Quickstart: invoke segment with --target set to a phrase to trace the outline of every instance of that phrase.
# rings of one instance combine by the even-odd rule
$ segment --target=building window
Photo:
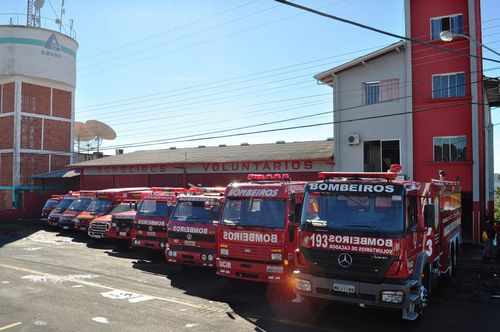
[[[431,18],[431,40],[440,40],[440,33],[443,31],[450,31],[455,34],[463,34],[463,14],[458,14],[460,15],[455,15],[443,17],[435,18]]]
[[[362,87],[363,97],[363,104],[366,105],[374,104],[380,102],[392,100],[399,98],[399,79],[397,78],[378,81],[364,82]]]
[[[432,76],[432,98],[443,98],[465,96],[465,78],[464,73],[457,73],[453,74],[441,74]]]
[[[363,145],[364,145],[364,172],[387,172],[390,168],[391,164],[400,164],[400,144],[399,140],[377,140],[373,141],[365,141]]]
[[[466,136],[453,136],[451,137],[434,137],[433,141],[434,147],[434,162],[441,162],[466,161]]]

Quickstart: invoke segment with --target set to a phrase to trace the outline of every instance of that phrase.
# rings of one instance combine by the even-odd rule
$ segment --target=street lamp
[[[500,53],[487,46],[472,39],[468,36],[463,34],[456,34],[450,31],[442,31],[439,36],[441,40],[447,42],[451,41],[456,37],[462,37],[472,41],[477,44],[494,53],[500,57]]]

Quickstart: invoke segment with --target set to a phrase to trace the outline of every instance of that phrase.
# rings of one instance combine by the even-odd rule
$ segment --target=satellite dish
[[[78,141],[89,141],[95,138],[97,136],[93,134],[93,133],[89,131],[85,123],[81,122],[75,122],[74,125],[74,139]]]
[[[91,133],[98,139],[114,140],[116,138],[116,134],[115,132],[111,127],[104,123],[96,120],[88,120],[85,124],[90,133]]]
[[[38,9],[42,8],[44,4],[44,0],[35,0],[34,5],[35,8]]]

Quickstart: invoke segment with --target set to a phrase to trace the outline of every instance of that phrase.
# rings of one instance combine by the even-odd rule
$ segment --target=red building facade
[[[492,202],[486,194],[486,179],[487,169],[485,159],[486,153],[492,153],[485,148],[485,122],[482,65],[480,0],[442,0],[438,1],[418,0],[406,0],[407,35],[413,39],[463,53],[457,54],[415,43],[409,44],[412,87],[413,121],[413,153],[414,179],[424,181],[435,176],[440,169],[447,168],[447,178],[452,179],[460,178],[462,185],[463,202],[466,215],[471,214],[472,222],[463,224],[472,235],[473,242],[477,243],[479,239],[480,220],[492,214]],[[441,31],[450,31],[455,35],[452,41],[442,41],[439,36]],[[431,111],[414,111],[427,109]]]

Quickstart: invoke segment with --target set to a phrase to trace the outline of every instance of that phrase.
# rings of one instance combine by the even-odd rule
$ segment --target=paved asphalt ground
[[[403,331],[500,331],[500,300],[490,296],[500,292],[499,272],[500,263],[481,263],[479,249],[465,249],[458,265],[458,276],[448,287],[433,290],[430,308],[426,311],[424,320],[418,325],[412,325],[399,319],[400,313],[345,304],[318,302],[299,304],[291,303],[291,293],[282,287],[268,287],[251,283],[234,283],[214,275],[212,271],[168,265],[160,261],[150,261],[143,252],[115,252],[111,244],[105,242],[89,245],[85,234],[63,233],[45,228],[36,222],[0,222],[0,331],[228,331]]]

